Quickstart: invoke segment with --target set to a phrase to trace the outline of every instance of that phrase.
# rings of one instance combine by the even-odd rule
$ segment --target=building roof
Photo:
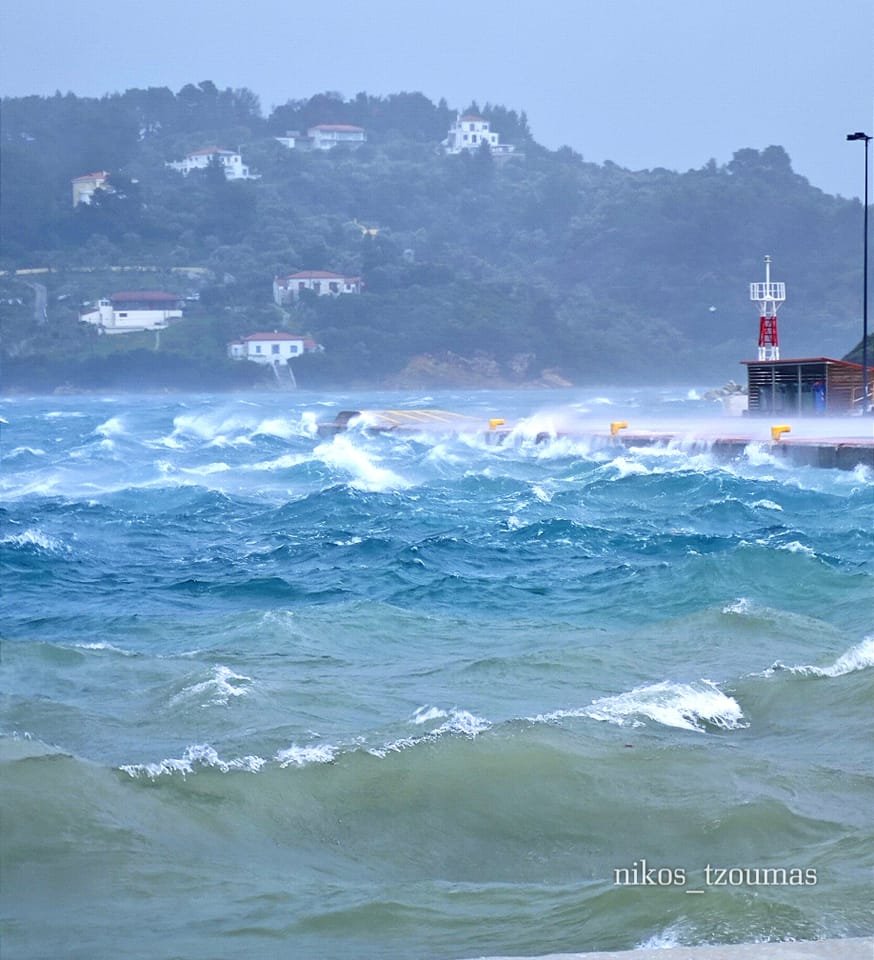
[[[72,182],[75,182],[100,179],[98,180],[106,179],[111,174],[107,171],[97,171],[72,178]]]
[[[467,114],[460,117],[460,121],[467,121],[486,122],[482,116],[474,114]]]
[[[292,280],[315,279],[322,279],[352,281],[359,281],[361,277],[353,276],[347,276],[329,271],[316,270],[298,272],[276,278],[279,282]]]
[[[112,302],[121,301],[138,301],[175,302],[184,299],[177,294],[162,291],[148,290],[141,291],[124,291],[111,294],[109,298]]]
[[[305,341],[309,339],[303,335],[297,334],[293,334],[283,331],[274,331],[272,332],[259,332],[243,337],[243,342],[256,341]]]
[[[215,146],[207,147],[188,153],[187,156],[191,157],[217,154],[230,155],[234,155],[236,151],[229,150]]]
[[[862,369],[862,365],[855,362],[825,357],[815,357],[811,358],[792,358],[773,360],[747,360],[740,362],[745,365],[790,365],[820,363],[830,364],[858,369]]]
[[[340,132],[359,132],[364,133],[365,129],[359,126],[346,124],[318,124],[308,128],[311,130],[333,131]]]

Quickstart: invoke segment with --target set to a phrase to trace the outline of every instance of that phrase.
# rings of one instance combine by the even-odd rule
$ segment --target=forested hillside
[[[845,355],[859,340],[861,305],[861,204],[825,194],[794,173],[783,148],[739,149],[730,162],[685,172],[625,170],[613,164],[595,165],[566,147],[552,152],[538,145],[523,113],[490,104],[455,105],[483,115],[516,153],[503,161],[487,152],[449,157],[439,147],[458,111],[415,93],[347,98],[329,93],[279,106],[266,118],[251,91],[219,89],[207,81],[177,91],[151,88],[94,99],[65,95],[2,100],[2,255],[0,285],[4,378],[16,388],[51,389],[54,384],[106,386],[120,356],[149,383],[186,381],[186,369],[203,385],[251,383],[264,372],[225,360],[226,341],[257,330],[282,328],[314,336],[326,349],[296,362],[300,382],[313,385],[393,384],[439,375],[420,358],[429,354],[447,378],[462,368],[495,382],[533,382],[544,375],[577,383],[723,380],[741,374],[736,361],[755,355],[757,309],[748,301],[748,283],[763,278],[763,257],[772,255],[774,279],[787,281],[788,301],[780,315],[783,356]],[[186,319],[157,339],[144,333],[102,338],[76,319],[81,305],[121,289],[159,288],[189,296]],[[364,277],[364,293],[334,297],[303,296],[295,306],[278,308],[272,302],[272,277],[301,270],[330,270]],[[357,124],[368,131],[364,146],[312,152],[288,149],[273,138],[320,123]],[[164,164],[211,144],[238,150],[257,179],[229,182],[217,167],[183,176]],[[109,171],[113,192],[97,191],[91,204],[71,205],[71,178],[99,169]],[[53,273],[22,276],[13,271],[45,267]],[[45,286],[45,312],[40,309],[38,285]],[[111,267],[147,268],[120,273]]]

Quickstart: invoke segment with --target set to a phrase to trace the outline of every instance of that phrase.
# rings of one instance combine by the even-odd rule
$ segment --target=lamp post
[[[862,382],[863,386],[862,407],[862,414],[867,413],[869,404],[868,393],[868,337],[867,314],[868,284],[868,144],[872,137],[861,131],[857,131],[846,136],[847,141],[864,141],[864,161],[865,165],[864,174],[863,229],[863,328],[862,351]]]

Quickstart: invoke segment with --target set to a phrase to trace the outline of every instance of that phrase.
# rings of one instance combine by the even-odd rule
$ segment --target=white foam
[[[218,664],[213,667],[212,676],[208,679],[185,688],[171,699],[171,705],[175,705],[187,699],[199,697],[204,694],[208,694],[211,698],[202,706],[215,705],[227,705],[231,698],[244,696],[248,695],[253,678],[237,674],[225,666]]]
[[[137,656],[134,652],[120,648],[108,642],[92,642],[90,643],[79,643],[73,644],[73,648],[91,651],[106,651],[126,656]]]
[[[29,528],[19,534],[9,535],[0,539],[0,544],[8,544],[21,547],[35,547],[39,549],[54,553],[68,552],[69,548],[60,541],[47,535],[36,529]]]
[[[770,500],[764,499],[755,502],[750,505],[753,508],[759,508],[782,512],[784,507]]]
[[[562,710],[532,718],[533,722],[546,722],[575,717],[585,717],[618,725],[637,727],[646,725],[641,716],[666,726],[698,732],[705,732],[705,723],[726,730],[740,729],[748,726],[738,702],[725,694],[710,680],[702,680],[695,684],[684,684],[667,681],[639,687],[619,695],[597,699],[585,708]]]
[[[262,461],[250,465],[245,469],[253,471],[271,471],[290,468],[311,460],[310,456],[302,454],[284,454],[272,460]]]
[[[811,548],[802,544],[798,541],[794,541],[778,546],[778,549],[792,553],[796,553],[811,557],[816,557],[815,551]]]
[[[125,435],[126,429],[121,418],[117,417],[111,417],[94,429],[94,433],[107,439]]]
[[[425,705],[416,709],[410,721],[419,725],[437,719],[442,719],[448,716],[446,711],[437,707]]]
[[[635,949],[672,949],[682,945],[681,937],[682,931],[678,926],[672,924],[660,932],[653,935],[637,944]]]
[[[123,765],[119,768],[134,778],[144,776],[154,779],[163,775],[180,774],[184,777],[193,773],[197,767],[213,768],[225,773],[235,770],[253,773],[257,773],[267,761],[263,758],[252,755],[223,761],[214,749],[207,744],[195,744],[186,748],[181,758],[168,758],[155,763]]]
[[[289,748],[277,752],[274,758],[283,769],[289,766],[302,766],[314,763],[332,763],[337,753],[337,748],[329,744],[305,746],[301,747],[293,744]]]
[[[766,677],[772,676],[777,670],[784,670],[799,675],[834,678],[845,675],[874,666],[874,635],[866,637],[863,641],[840,656],[834,663],[827,667],[819,667],[814,665],[786,666],[780,662],[775,663],[772,667],[760,674]]]
[[[732,603],[722,608],[722,613],[726,615],[749,615],[753,609],[753,603],[747,598],[741,597]]]
[[[27,454],[38,457],[46,455],[46,451],[40,448],[34,448],[27,446],[15,447],[9,454],[7,458],[11,459],[21,455]]]
[[[341,434],[331,440],[316,447],[314,453],[325,465],[352,475],[353,479],[350,485],[354,488],[374,492],[384,492],[389,490],[407,488],[409,483],[389,469],[378,466],[375,457],[371,458],[346,436]]]
[[[624,456],[619,456],[610,462],[607,466],[616,470],[620,479],[630,476],[640,476],[652,474],[655,471],[638,461],[630,459]]]

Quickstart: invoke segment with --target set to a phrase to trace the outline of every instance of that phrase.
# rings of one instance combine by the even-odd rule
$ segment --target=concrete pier
[[[795,942],[783,942],[714,946],[639,949],[630,951],[563,954],[552,954],[535,958],[505,957],[476,958],[479,960],[874,960],[874,938],[853,938]]]
[[[352,429],[362,429],[367,432],[442,436],[456,434],[478,435],[486,442],[497,444],[532,441],[539,443],[562,439],[589,443],[593,451],[625,450],[643,447],[677,448],[692,453],[708,453],[724,461],[742,459],[753,448],[794,465],[846,470],[852,470],[861,465],[874,470],[874,421],[870,418],[834,418],[826,422],[806,421],[771,425],[760,419],[723,419],[665,424],[647,424],[651,429],[631,429],[627,421],[597,422],[560,416],[557,423],[545,423],[550,417],[540,416],[509,422],[502,418],[489,419],[441,410],[344,410],[333,420],[320,423],[317,431],[322,438]],[[541,423],[550,429],[540,429]]]

